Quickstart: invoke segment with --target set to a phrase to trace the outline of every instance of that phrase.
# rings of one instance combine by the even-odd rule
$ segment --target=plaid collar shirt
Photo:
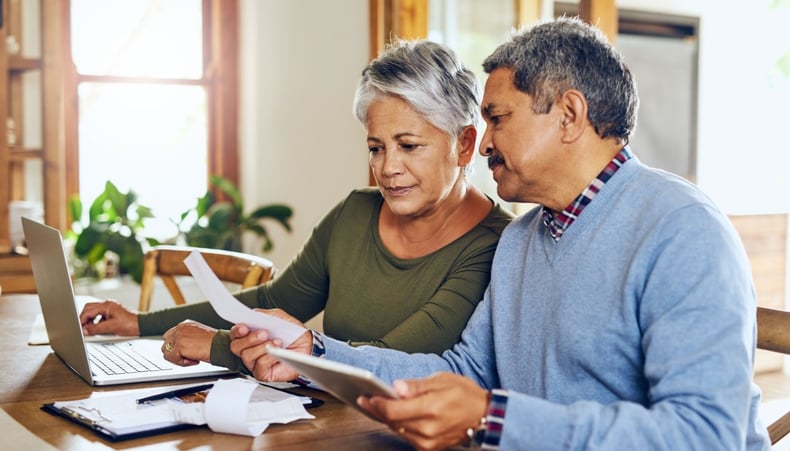
[[[583,211],[586,206],[590,203],[605,184],[624,163],[633,157],[633,155],[628,147],[624,147],[609,163],[576,199],[561,212],[555,215],[552,211],[544,207],[542,211],[543,217],[543,222],[555,242],[559,241],[563,234]]]

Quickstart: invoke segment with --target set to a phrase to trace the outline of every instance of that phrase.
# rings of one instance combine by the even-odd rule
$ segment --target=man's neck
[[[562,166],[563,172],[557,175],[556,180],[563,182],[556,185],[547,201],[541,204],[556,214],[562,211],[581,194],[622,149],[624,145],[617,140],[611,139],[602,140],[598,138],[593,141],[591,146],[576,146],[568,151],[562,158],[564,162]]]

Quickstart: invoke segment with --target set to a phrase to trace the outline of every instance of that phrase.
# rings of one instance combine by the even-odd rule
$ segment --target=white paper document
[[[298,325],[270,315],[251,309],[230,294],[205,261],[198,251],[193,251],[184,261],[185,265],[193,276],[196,283],[207,298],[218,315],[224,319],[235,324],[242,323],[247,325],[253,330],[266,329],[271,337],[281,339],[285,348],[304,333],[306,329]]]
[[[140,398],[165,391],[188,387],[195,384],[178,385],[148,389],[138,389],[113,392],[98,392],[86,399],[56,402],[51,405],[57,412],[89,427],[103,435],[116,439],[132,438],[138,433],[164,431],[183,425],[206,425],[215,432],[254,436],[260,435],[271,424],[283,424],[302,419],[315,418],[305,410],[301,397],[260,385],[245,378],[215,380],[204,402],[186,402],[177,397],[142,403],[136,402]]]
[[[206,399],[204,416],[206,422],[212,431],[255,437],[261,434],[272,423],[287,423],[301,419],[314,419],[305,409],[300,399],[295,396],[287,396],[275,401],[256,401],[255,393],[261,391],[261,386],[254,382],[238,379],[217,381]]]

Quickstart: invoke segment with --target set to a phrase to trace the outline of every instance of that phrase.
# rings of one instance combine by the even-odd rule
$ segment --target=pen
[[[179,397],[182,396],[196,393],[212,388],[214,383],[209,384],[206,384],[183,388],[169,391],[141,398],[136,400],[136,404],[141,404],[156,400]]]

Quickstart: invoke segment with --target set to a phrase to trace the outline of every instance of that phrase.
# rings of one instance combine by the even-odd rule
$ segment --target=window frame
[[[112,76],[83,75],[77,73],[71,51],[71,37],[70,0],[64,0],[65,6],[62,10],[64,65],[63,77],[65,104],[64,118],[65,178],[66,199],[79,194],[79,160],[78,131],[79,117],[77,88],[81,82],[106,82],[147,83],[204,86],[207,94],[207,138],[208,172],[205,176],[207,181],[211,175],[219,175],[238,185],[239,181],[239,135],[238,131],[239,111],[239,0],[202,0],[203,14],[203,44],[204,64],[203,77],[195,80]],[[215,189],[215,195],[220,199],[224,198],[224,193]],[[68,218],[69,223],[74,218]],[[65,202],[62,208],[66,209]]]

